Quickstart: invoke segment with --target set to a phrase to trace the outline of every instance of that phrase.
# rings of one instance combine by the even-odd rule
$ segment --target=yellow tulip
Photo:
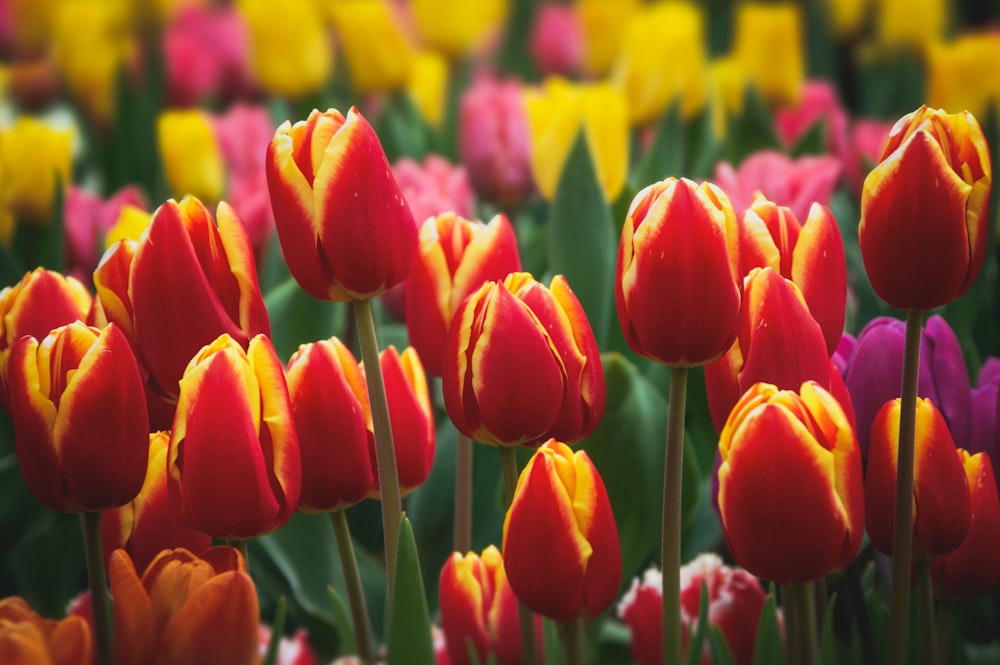
[[[927,104],[955,114],[966,109],[979,118],[985,118],[990,101],[1000,104],[1000,81],[996,74],[1000,69],[1000,35],[988,33],[964,35],[949,43],[931,45],[928,54]]]
[[[826,0],[826,11],[832,27],[833,34],[838,38],[847,38],[857,34],[862,27],[872,0]]]
[[[633,15],[629,23],[626,38],[615,67],[613,79],[617,87],[622,88],[628,102],[629,119],[634,124],[646,124],[656,120],[674,100],[680,99],[682,115],[691,117],[703,108],[707,98],[705,41],[703,15],[698,6],[686,1],[670,1],[646,6]]]
[[[203,201],[218,202],[224,190],[225,175],[222,157],[209,117],[202,109],[186,110],[169,110],[162,113],[158,120],[158,144],[165,176],[172,197],[179,200],[190,194]]]
[[[316,5],[312,0],[286,0],[279,5],[268,0],[238,0],[237,6],[243,15],[249,28],[252,71],[261,87],[269,93],[291,98],[298,98],[318,90],[329,79],[333,65],[332,46]]]
[[[730,55],[713,60],[708,67],[709,77],[712,128],[715,136],[720,138],[725,136],[727,131],[728,119],[741,114],[743,110],[744,93],[747,83],[746,74],[739,62],[734,56]]]
[[[408,93],[427,124],[433,127],[440,127],[444,118],[445,104],[449,75],[448,63],[440,53],[433,51],[425,51],[415,55],[411,64],[409,79],[407,85]]]
[[[804,78],[805,65],[802,44],[802,30],[803,20],[799,7],[794,4],[744,4],[737,9],[735,21],[734,55],[761,96],[768,102],[775,105],[794,105],[798,102]]]
[[[413,57],[411,48],[390,8],[384,0],[342,0],[330,6],[330,17],[337,31],[340,45],[345,59],[354,92],[360,95],[403,89],[409,78],[410,68]]]
[[[542,88],[526,90],[524,94],[531,139],[531,168],[540,192],[550,201],[554,198],[560,175],[569,152],[581,129],[584,131],[600,184],[607,200],[613,202],[622,191],[627,173],[629,134],[626,102],[621,92],[607,83],[575,84],[560,78],[551,78],[546,80]]]
[[[2,208],[13,218],[0,225],[2,233],[9,240],[14,220],[38,224],[47,224],[51,218],[57,182],[61,181],[64,189],[71,181],[71,131],[56,129],[45,123],[29,117],[20,117],[10,128],[0,132],[0,191],[2,195]]]
[[[105,251],[120,240],[128,239],[137,242],[149,224],[152,217],[151,213],[135,206],[124,205],[117,220],[106,236],[104,243]]]
[[[417,33],[423,43],[448,55],[454,57],[473,50],[482,43],[483,38],[492,30],[499,29],[507,9],[507,2],[503,0],[412,0],[411,9]]]
[[[584,47],[583,66],[585,71],[592,76],[603,76],[609,72],[618,56],[626,36],[631,18],[641,6],[641,0],[577,0],[575,7],[577,18],[583,34]]]
[[[948,17],[948,0],[878,0],[876,16],[879,39],[884,45],[892,47],[907,47],[921,49],[941,39],[944,33]]]

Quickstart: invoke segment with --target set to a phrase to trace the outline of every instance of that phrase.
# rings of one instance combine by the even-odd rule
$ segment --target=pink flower
[[[805,156],[796,160],[778,151],[760,151],[750,156],[736,169],[724,160],[716,166],[715,183],[727,193],[734,207],[738,211],[748,208],[757,192],[762,192],[765,197],[777,204],[789,207],[798,219],[807,219],[810,206],[814,201],[828,206],[841,171],[841,159],[831,156]]]
[[[827,137],[826,149],[831,153],[844,158],[847,147],[848,122],[847,115],[840,103],[839,97],[835,87],[831,83],[821,80],[815,80],[805,83],[799,103],[795,108],[780,108],[775,115],[775,122],[779,137],[785,147],[792,148],[800,138],[818,122],[825,121]]]
[[[194,3],[179,8],[163,36],[168,98],[172,105],[194,105],[213,94],[225,97],[248,87],[250,79],[247,29],[239,12],[234,8],[213,9]]]
[[[471,218],[473,207],[473,197],[465,167],[453,165],[444,158],[436,155],[429,155],[422,164],[408,158],[402,158],[393,165],[393,171],[400,188],[410,207],[417,227],[428,218],[449,211],[466,218]]]
[[[530,137],[526,113],[522,99],[522,85],[516,80],[499,81],[485,76],[477,81],[463,93],[459,116],[459,152],[461,161],[468,171],[472,187],[479,196],[504,208],[516,207],[534,192],[534,183],[530,167]]]
[[[572,5],[551,2],[542,5],[536,13],[530,39],[530,51],[535,65],[543,76],[558,75],[570,77],[577,73],[581,66],[584,51],[583,34]]]
[[[275,660],[276,665],[319,665],[319,661],[309,644],[306,630],[300,629],[291,638],[282,636],[279,641],[277,656]],[[259,653],[262,659],[266,654],[272,635],[272,627],[261,623],[258,634]]]
[[[68,274],[88,283],[103,251],[103,238],[116,223],[123,207],[129,205],[145,209],[149,206],[140,189],[134,185],[127,186],[117,191],[106,200],[102,200],[100,196],[81,188],[71,185],[66,191],[63,211],[65,231],[65,255]]]
[[[882,152],[888,140],[889,134],[893,126],[893,122],[870,119],[859,119],[854,122],[850,132],[848,148],[844,163],[845,179],[852,192],[860,199],[864,180],[870,170],[881,161]]]

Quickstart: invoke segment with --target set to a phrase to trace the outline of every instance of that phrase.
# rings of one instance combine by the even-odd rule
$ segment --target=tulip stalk
[[[386,394],[382,375],[375,327],[370,300],[353,300],[353,306],[371,406],[375,440],[375,449],[381,499],[386,562],[387,592],[390,596],[394,587],[398,536],[402,510],[400,490]]]
[[[113,652],[111,607],[104,564],[100,526],[101,513],[97,511],[86,511],[80,513],[83,534],[94,627],[97,652],[97,662],[101,665],[111,665]]]
[[[914,563],[917,591],[918,620],[923,643],[923,652],[925,661],[931,665],[939,665],[942,661],[934,607],[933,586],[929,561],[921,557]]]
[[[523,665],[535,665],[535,639],[532,614],[522,602],[518,601],[518,612],[521,641],[521,652]],[[500,447],[506,506],[508,511],[513,503],[518,478],[518,470],[515,447],[506,446]]]
[[[922,319],[922,311],[909,310],[907,314],[900,409],[894,513],[894,535],[892,564],[893,568],[888,650],[888,663],[903,664],[906,660],[909,608],[910,579],[912,555],[912,512],[914,477],[915,427],[917,390]]]
[[[569,665],[584,665],[587,661],[587,656],[585,632],[585,624],[582,616],[572,621],[561,624],[562,632],[563,648],[565,656],[565,662]]]
[[[373,663],[375,654],[373,633],[368,614],[359,570],[351,537],[345,511],[337,510],[330,514],[346,586],[354,627],[354,631],[358,654],[363,664]]]
[[[668,414],[663,496],[661,547],[661,555],[663,619],[663,664],[682,662],[682,645],[680,599],[680,550],[681,498],[685,411],[688,368],[672,365]]]
[[[455,477],[453,549],[463,554],[469,551],[471,547],[472,513],[472,475],[473,453],[472,442],[470,438],[462,432],[458,432],[456,442],[456,466]]]
[[[818,635],[815,617],[815,603],[812,582],[782,585],[782,600],[787,621],[788,639],[788,662],[804,665],[814,665],[819,663]]]

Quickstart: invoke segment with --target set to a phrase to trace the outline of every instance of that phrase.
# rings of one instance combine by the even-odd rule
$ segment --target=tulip
[[[929,310],[955,300],[971,286],[983,263],[986,251],[991,170],[989,148],[979,125],[969,112],[952,115],[924,106],[904,117],[894,126],[880,163],[866,178],[862,195],[859,243],[867,274],[875,292],[891,306],[906,310]]]
[[[195,3],[180,6],[163,33],[163,51],[165,63],[167,98],[170,104],[177,106],[193,106],[210,96],[222,96],[245,89],[249,86],[250,55],[248,29],[242,15],[234,7],[210,7]]]
[[[100,257],[99,249],[120,216],[126,205],[145,209],[148,205],[138,185],[129,185],[120,189],[105,200],[90,191],[71,185],[66,192],[63,210],[63,218],[65,229],[65,254],[68,271],[79,278],[85,275],[88,280],[96,267]]]
[[[320,665],[320,662],[309,642],[308,632],[300,627],[292,637],[280,636],[276,655],[274,665]],[[263,664],[272,636],[272,627],[261,623],[258,634],[258,654]]]
[[[613,603],[621,579],[622,563],[617,530],[604,484],[585,451],[573,452],[566,444],[551,439],[536,450],[518,479],[513,501],[506,514],[503,527],[503,553],[504,565],[511,588],[519,600],[531,610],[558,621],[565,622],[597,616]]]
[[[333,55],[329,37],[322,23],[317,3],[306,0],[289,0],[276,12],[269,0],[238,0],[236,6],[242,13],[249,30],[250,62],[256,80],[265,91],[275,95],[291,98],[299,98],[318,91],[330,77],[333,63]]]
[[[879,162],[894,123],[879,120],[867,119],[856,119],[850,131],[849,142],[844,164],[845,179],[855,197],[859,199],[863,191],[863,183],[869,171]]]
[[[4,45],[10,47],[19,59],[28,60],[45,55],[47,48],[51,45],[54,11],[63,0],[39,0],[35,1],[22,1],[6,2],[4,11],[6,15],[5,20],[12,23]]]
[[[212,546],[212,538],[194,531],[182,522],[177,506],[169,501],[167,489],[167,456],[170,433],[161,431],[149,435],[149,453],[145,479],[141,488],[134,499],[122,507],[103,512],[101,516],[101,536],[105,567],[109,563],[111,553],[118,549],[124,549],[138,568],[144,569],[163,550],[178,547],[200,551]]]
[[[509,273],[521,271],[516,236],[505,215],[498,215],[487,224],[470,221],[452,213],[444,213],[425,222],[420,229],[420,246],[417,259],[407,284],[406,317],[409,337],[431,375],[441,376],[445,339],[454,314],[466,297],[480,288],[485,281],[504,279]]]
[[[352,89],[359,96],[402,89],[409,78],[413,54],[399,21],[393,14],[388,3],[377,0],[360,0],[349,2],[330,3],[329,11],[331,20],[336,30],[347,68]]]
[[[984,32],[961,35],[952,42],[933,42],[927,52],[927,100],[929,105],[951,112],[969,111],[976,117],[986,117],[991,104],[1000,103],[1000,82],[986,73],[1000,66],[1000,34]]]
[[[393,165],[393,173],[404,196],[412,212],[417,228],[426,220],[441,214],[451,212],[461,217],[471,218],[474,210],[474,198],[465,167],[452,165],[446,158],[431,153],[421,164],[409,158],[402,158]]]
[[[580,132],[584,133],[598,180],[607,201],[614,202],[623,189],[627,173],[628,155],[628,135],[627,104],[624,95],[607,83],[575,84],[562,79],[550,78],[545,81],[543,89],[525,91],[524,98],[531,138],[531,168],[537,187],[544,197],[551,201],[555,196],[560,176],[569,153]]]
[[[235,548],[216,547],[205,550],[198,556],[183,548],[163,551],[147,566],[140,578],[132,561],[123,549],[112,554],[108,569],[115,614],[115,665],[147,665],[151,663],[166,665],[194,664],[241,665],[256,662],[259,613],[256,591],[243,559]]]
[[[76,279],[39,267],[23,276],[19,284],[0,290],[0,400],[10,413],[10,405],[8,394],[8,366],[11,349],[21,337],[28,336],[43,338],[53,329],[86,318],[92,304],[92,298],[84,285]]]
[[[521,641],[517,602],[508,582],[501,552],[491,544],[480,555],[470,552],[465,555],[455,551],[446,561],[439,577],[439,598],[442,628],[446,642],[448,661],[451,665],[467,665],[471,663],[469,645],[474,649],[480,663],[494,657],[499,665],[519,665],[521,661]]]
[[[740,307],[740,290],[735,271],[735,252],[738,242],[736,216],[725,194],[712,184],[697,185],[690,180],[669,178],[644,188],[633,200],[622,230],[616,272],[615,296],[619,322],[628,345],[640,355],[669,365],[692,366],[709,362],[726,351],[736,336]]]
[[[13,419],[18,462],[28,488],[37,499],[51,509],[63,512],[98,511],[123,505],[134,498],[142,486],[148,455],[148,424],[139,369],[125,336],[113,323],[102,331],[78,321],[52,331],[40,342],[33,336],[21,337],[11,350],[8,365],[10,411]]]
[[[460,159],[468,171],[471,185],[479,196],[506,209],[516,208],[534,192],[534,183],[531,171],[530,137],[526,110],[522,100],[522,85],[518,79],[496,80],[483,76],[462,93],[459,114],[458,138]]]
[[[876,22],[878,39],[883,45],[896,48],[907,48],[920,51],[932,44],[939,42],[944,35],[949,16],[947,0],[882,0],[876,4]]]
[[[298,506],[301,486],[301,458],[283,370],[267,337],[259,335],[251,339],[247,350],[225,333],[194,355],[180,382],[180,395],[170,440],[168,459],[168,489],[170,500],[179,502],[182,520],[195,530],[223,539],[245,539],[268,533],[284,525]]]
[[[980,371],[976,386],[972,391],[971,398],[972,417],[968,450],[972,453],[985,452],[992,463],[994,478],[1000,478],[1000,429],[998,425],[1000,413],[1000,359],[992,357],[985,361]]]
[[[750,3],[741,5],[736,9],[733,54],[745,69],[752,83],[763,99],[775,105],[793,105],[797,103],[801,94],[805,69],[802,41],[803,21],[798,5],[790,3],[765,4]]]
[[[222,158],[208,114],[199,109],[187,110],[172,110],[161,113],[157,121],[159,151],[168,185],[172,196],[178,199],[188,195],[207,201],[218,202],[223,192],[225,174]]]
[[[533,279],[529,273],[510,273],[503,281],[486,282],[457,308],[447,335],[442,370],[442,388],[446,409],[455,427],[471,439],[496,446],[535,446],[555,436],[566,442],[580,441],[595,429],[603,413],[606,389],[597,345],[581,305],[562,275],[554,276],[548,288]]]
[[[806,381],[798,391],[780,390],[773,384],[757,383],[744,393],[726,421],[719,440],[720,457],[718,501],[723,530],[729,550],[738,563],[754,575],[782,584],[797,584],[817,579],[846,566],[856,557],[863,536],[865,511],[861,459],[853,426],[835,397],[813,381]]]
[[[574,4],[578,22],[582,31],[584,46],[583,67],[585,72],[593,77],[603,76],[610,71],[625,41],[631,17],[640,10],[642,4],[640,0],[577,0]]]
[[[299,508],[302,512],[330,512],[351,506],[365,498],[374,487],[374,468],[370,460],[371,416],[364,374],[350,350],[336,337],[300,346],[290,359],[286,373],[288,389],[298,437],[302,464],[302,485]]]
[[[91,662],[93,650],[91,631],[86,620],[78,616],[70,616],[58,621],[42,618],[21,598],[14,595],[0,600],[0,655],[5,663],[13,665],[79,665]]]
[[[484,0],[472,3],[461,0],[414,0],[410,3],[415,28],[420,40],[435,49],[439,50],[452,57],[457,57],[480,46],[489,33],[499,28],[506,12],[508,3],[504,0]]]
[[[560,76],[571,77],[580,71],[584,49],[583,34],[573,7],[555,2],[548,2],[539,6],[534,17],[529,42],[529,50],[536,69],[544,76]]]
[[[26,116],[20,118],[10,127],[0,132],[0,172],[4,173],[0,185],[0,205],[11,213],[15,219],[36,224],[46,224],[51,220],[57,187],[66,188],[71,180],[71,135],[69,131],[57,129],[43,122]],[[12,238],[12,232],[1,239],[4,244],[9,244]]]
[[[957,548],[968,535],[970,522],[970,492],[965,470],[944,418],[930,400],[921,398],[916,404],[913,500],[913,545],[915,560],[946,554]],[[873,545],[882,553],[892,557],[897,457],[899,441],[900,399],[895,399],[887,402],[876,415],[872,424],[865,482],[865,508],[867,529]]]
[[[931,572],[936,593],[940,596],[951,597],[979,596],[990,592],[1000,581],[1000,526],[1000,499],[992,467],[987,456],[981,453],[973,455],[962,449],[958,449],[959,458],[963,465],[970,491],[970,517],[968,534],[959,547],[947,554],[931,561]]]
[[[708,64],[708,74],[709,98],[713,135],[720,139],[726,136],[730,118],[737,117],[743,113],[745,91],[748,84],[746,72],[734,55],[730,54],[725,56],[715,58]]]
[[[703,13],[697,5],[684,1],[673,1],[647,5],[631,17],[626,38],[612,74],[614,82],[624,93],[628,102],[629,121],[634,125],[650,125],[675,101],[680,102],[680,110],[684,118],[691,118],[705,106],[707,95],[705,30]]]
[[[830,21],[833,34],[838,40],[845,41],[856,35],[864,26],[870,4],[867,0],[832,0],[826,4],[827,17]]]
[[[841,103],[835,84],[825,80],[811,80],[804,83],[797,106],[778,108],[775,114],[775,127],[783,145],[787,148],[793,148],[800,139],[820,122],[824,124],[825,136],[824,149],[837,156],[844,157],[848,142],[848,120],[847,113]]]
[[[340,301],[369,299],[386,291],[407,277],[417,247],[417,231],[413,216],[395,180],[374,130],[353,107],[345,117],[333,108],[324,113],[314,110],[307,121],[280,125],[267,149],[267,179],[280,241],[291,272],[305,291],[319,299]]]
[[[412,60],[406,87],[410,97],[426,124],[433,129],[440,129],[444,120],[446,110],[445,106],[449,80],[449,65],[446,59],[436,51],[423,51],[415,54]]]
[[[127,240],[138,243],[151,221],[153,215],[145,209],[130,205],[125,205],[121,209],[104,239],[104,251],[110,249],[120,240]],[[98,298],[97,304],[101,304]]]

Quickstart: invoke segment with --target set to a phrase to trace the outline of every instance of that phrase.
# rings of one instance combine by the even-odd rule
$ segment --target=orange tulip
[[[78,616],[70,616],[60,621],[45,619],[36,614],[21,597],[12,596],[0,600],[0,661],[6,665],[85,665],[91,662],[93,650],[91,630],[86,620]]]

